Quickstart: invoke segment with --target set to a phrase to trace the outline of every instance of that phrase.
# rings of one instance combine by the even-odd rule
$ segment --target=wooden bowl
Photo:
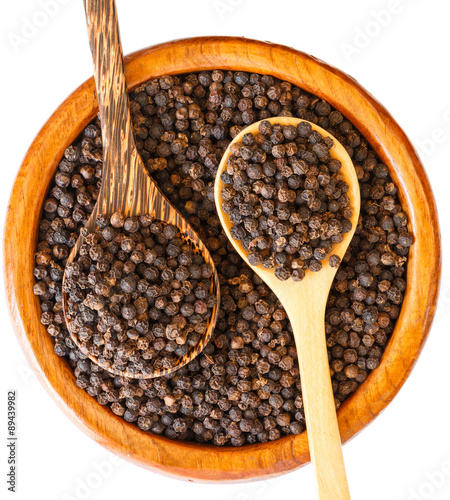
[[[208,37],[180,40],[159,45],[137,52],[126,58],[126,75],[130,90],[147,80],[163,75],[214,69],[237,70],[269,74],[292,83],[326,100],[345,115],[369,141],[389,170],[398,188],[401,202],[408,215],[415,241],[410,250],[407,272],[407,287],[401,313],[380,364],[354,394],[339,408],[338,417],[342,439],[346,441],[358,433],[388,405],[405,381],[418,357],[428,333],[436,306],[441,265],[439,229],[435,204],[427,178],[417,154],[405,134],[383,106],[348,75],[308,55],[283,46],[240,38]],[[241,480],[268,477],[295,469],[308,462],[309,454],[306,433],[296,436],[287,436],[277,441],[234,448],[179,442],[143,431],[113,414],[76,385],[73,372],[66,361],[54,353],[52,340],[41,323],[39,300],[32,292],[34,255],[43,203],[53,175],[66,147],[73,142],[98,112],[94,81],[92,77],[78,88],[56,111],[41,130],[28,151],[13,187],[5,228],[5,274],[10,313],[20,342],[38,377],[66,414],[85,432],[108,449],[141,466],[186,479],[207,481]]]

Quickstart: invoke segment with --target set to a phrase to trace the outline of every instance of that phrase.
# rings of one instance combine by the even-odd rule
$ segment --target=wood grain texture
[[[148,174],[136,147],[130,113],[123,59],[116,8],[114,0],[84,0],[89,40],[92,55],[102,131],[103,153],[103,173],[101,186],[95,207],[85,226],[88,230],[93,231],[97,228],[96,219],[98,213],[109,216],[118,211],[126,217],[148,214],[152,215],[158,220],[175,226],[180,230],[182,238],[191,245],[195,253],[201,253],[206,263],[212,265],[213,271],[209,292],[216,296],[217,302],[207,323],[207,329],[196,346],[190,348],[186,355],[177,358],[171,368],[160,369],[147,374],[118,370],[102,363],[102,368],[113,374],[138,379],[154,378],[170,374],[187,364],[199,354],[210,341],[217,319],[220,303],[220,289],[217,270],[208,250],[198,235],[165,196]],[[70,329],[69,322],[71,318],[67,312],[67,298],[64,292],[63,297],[64,312],[68,330],[73,341],[94,363],[99,364],[98,358],[90,353],[79,341],[77,334]],[[67,260],[67,264],[74,260],[85,238],[80,235]]]
[[[385,108],[348,75],[304,53],[280,45],[233,37],[201,37],[160,44],[135,53],[125,59],[125,73],[129,90],[152,78],[164,75],[220,68],[265,73],[289,81],[325,99],[342,112],[365,136],[388,167],[399,189],[399,196],[410,221],[409,229],[416,235],[410,251],[407,273],[407,288],[400,316],[379,366],[337,412],[342,442],[356,435],[388,405],[406,380],[420,353],[431,325],[437,301],[441,264],[440,234],[434,198],[421,162],[407,137]],[[53,175],[66,147],[74,141],[98,111],[94,81],[92,77],[71,94],[46,123],[28,150],[13,187],[5,227],[4,253],[5,281],[10,313],[19,341],[36,374],[58,404],[79,427],[99,443],[130,461],[153,470],[191,480],[214,481],[232,481],[272,477],[299,467],[309,461],[309,451],[306,433],[296,436],[287,436],[278,441],[239,448],[224,448],[171,441],[164,437],[145,433],[104,408],[82,390],[76,387],[73,372],[66,362],[54,354],[52,340],[39,320],[40,312],[39,299],[32,294],[34,255],[42,206]]]
[[[304,279],[300,282],[295,282],[291,279],[282,282],[275,276],[274,269],[266,269],[262,265],[252,266],[248,263],[248,252],[243,248],[242,241],[233,239],[231,229],[234,225],[229,216],[222,211],[222,190],[225,186],[220,175],[226,171],[232,145],[241,142],[244,135],[250,133],[254,135],[259,133],[259,121],[242,130],[232,141],[222,157],[215,180],[214,190],[216,209],[225,232],[239,255],[251,267],[276,295],[284,307],[292,325],[298,355],[302,393],[306,417],[308,441],[315,473],[316,492],[318,500],[349,500],[350,496],[343,457],[330,374],[325,331],[325,314],[328,295],[337,270],[329,265],[328,258],[323,264],[323,268],[317,273],[307,271]],[[353,163],[345,149],[331,134],[313,123],[307,122],[324,137],[332,138],[334,143],[330,151],[331,157],[339,160],[342,165],[339,174],[349,187],[348,196],[353,209],[351,231],[345,234],[342,242],[333,246],[331,253],[339,256],[342,260],[355,232],[360,212],[360,196],[359,183]],[[279,117],[266,120],[273,124],[290,125],[295,127],[304,120],[288,117]]]

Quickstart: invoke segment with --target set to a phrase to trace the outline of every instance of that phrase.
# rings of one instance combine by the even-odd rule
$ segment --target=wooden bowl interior
[[[170,42],[145,49],[126,58],[126,73],[129,90],[149,79],[166,74],[177,74],[211,69],[238,70],[267,74],[286,80],[326,100],[345,115],[369,141],[389,170],[398,188],[401,202],[408,215],[415,241],[410,250],[407,272],[407,288],[401,313],[380,364],[350,399],[344,403],[338,413],[342,440],[347,441],[378,415],[394,397],[406,379],[420,352],[430,327],[436,304],[441,263],[439,230],[434,199],[420,160],[404,133],[384,108],[351,78],[339,71],[305,54],[283,46],[240,38],[205,37]],[[161,436],[143,432],[114,414],[76,386],[73,372],[66,361],[54,354],[52,340],[41,323],[39,299],[32,293],[34,256],[43,202],[55,170],[67,146],[73,142],[97,113],[95,86],[92,78],[77,89],[58,109],[41,130],[27,153],[13,188],[5,228],[5,274],[10,313],[20,342],[36,374],[52,396],[71,419],[96,441],[125,458],[144,467],[191,480],[244,480],[273,476],[299,467],[309,461],[309,453],[306,434],[285,437],[275,442],[232,448],[173,441]]]

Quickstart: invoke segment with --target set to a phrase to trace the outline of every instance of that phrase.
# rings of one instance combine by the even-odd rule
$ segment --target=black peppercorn
[[[56,354],[65,356],[77,379],[77,385],[116,413],[144,430],[176,439],[235,446],[271,440],[305,431],[305,420],[296,357],[291,371],[283,371],[278,364],[295,350],[291,326],[276,298],[232,249],[218,222],[214,204],[213,189],[215,169],[226,147],[249,119],[264,120],[274,115],[287,113],[319,124],[337,138],[353,156],[361,191],[361,217],[351,244],[340,266],[329,294],[325,324],[335,398],[339,405],[376,369],[400,312],[406,286],[405,271],[413,238],[408,232],[408,221],[388,171],[359,131],[338,111],[303,90],[267,75],[215,71],[158,78],[139,86],[130,93],[132,119],[136,127],[137,147],[156,182],[174,205],[190,220],[211,252],[220,276],[222,301],[213,338],[200,356],[173,376],[139,381],[113,376],[90,361],[69,339],[61,307],[64,252],[52,251],[56,245],[65,245],[70,249],[90,215],[102,175],[102,145],[99,119],[89,125],[59,164],[42,212],[34,270],[44,326],[54,339]],[[339,211],[343,189],[331,179],[342,167],[336,160],[328,160],[326,174],[309,138],[313,129],[306,125],[299,128],[273,127],[266,121],[257,136],[245,138],[245,145],[267,155],[249,178],[255,198],[244,195],[235,206],[236,190],[230,192],[231,211],[246,203],[256,207],[262,187],[269,196],[261,204],[262,214],[241,217],[245,231],[275,231],[265,239],[252,238],[250,248],[264,253],[280,238],[286,238],[281,264],[263,253],[263,266],[289,268],[293,279],[303,279],[305,260],[313,258],[321,240],[302,241],[315,235],[307,222],[315,212],[329,212],[328,226],[332,244],[338,243],[343,228],[331,218]],[[124,217],[102,230],[107,258],[92,262],[88,251],[73,272],[75,278],[87,271],[94,287],[103,272],[118,280],[137,274],[135,293],[147,301],[147,308],[133,297],[129,301],[137,313],[130,328],[123,319],[117,323],[117,340],[109,339],[104,343],[115,351],[120,343],[128,345],[123,352],[130,364],[162,359],[154,345],[177,357],[172,349],[189,347],[166,337],[166,327],[172,323],[168,336],[174,336],[182,317],[188,326],[197,324],[196,301],[195,288],[189,269],[195,263],[198,280],[208,279],[202,264],[182,257],[186,249],[173,246],[163,227],[146,216],[138,217],[142,229],[132,234],[143,236],[128,254],[115,239],[115,231],[124,227]],[[302,190],[305,176],[316,177],[327,198],[311,197],[288,217],[277,195],[279,189]],[[112,293],[107,300],[118,300],[114,313],[105,316],[105,325],[121,314],[127,292]],[[173,317],[155,306],[155,299],[163,296],[180,309]],[[78,334],[101,352],[102,346],[93,343],[101,339],[88,324]],[[166,268],[174,271],[173,287],[168,290],[159,276]],[[110,271],[88,271],[92,263],[110,264],[108,253],[114,256]],[[283,144],[285,156],[269,161],[273,146]],[[224,379],[219,390],[210,389],[209,382],[214,375]],[[273,394],[283,398],[281,408],[274,408],[267,402]],[[250,432],[240,430],[239,423],[243,418],[251,420]],[[284,236],[278,234],[285,220],[294,231]],[[232,407],[242,412],[238,422],[229,418]],[[225,174],[226,187],[233,189],[233,175]],[[327,160],[326,149],[315,145],[318,155]],[[334,260],[332,249],[325,247],[331,265]],[[244,116],[238,105],[241,101],[249,112]],[[112,287],[100,285],[96,293],[105,292]],[[189,334],[195,343],[199,336],[195,330]],[[163,91],[159,105],[153,98]],[[219,108],[213,109],[216,99],[222,99]],[[303,255],[293,259],[293,250]],[[147,278],[141,274],[145,263]]]

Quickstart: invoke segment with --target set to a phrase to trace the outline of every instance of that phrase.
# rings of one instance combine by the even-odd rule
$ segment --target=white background
[[[175,0],[156,2],[145,0],[117,0],[125,54],[167,40],[198,35],[238,35],[281,43],[305,51],[349,73],[380,100],[404,129],[420,152],[437,200],[442,227],[444,264],[439,307],[428,342],[415,369],[398,396],[379,418],[343,448],[353,500],[415,500],[427,498],[446,500],[450,499],[450,477],[439,473],[450,460],[450,405],[449,401],[450,311],[449,226],[450,158],[450,31],[448,27],[450,8],[446,0],[326,0],[316,1],[234,0]],[[1,296],[0,313],[2,332],[1,358],[0,497],[24,500],[37,497],[56,500],[178,498],[185,500],[263,500],[275,498],[314,499],[311,466],[272,480],[248,484],[193,484],[170,479],[124,462],[112,464],[109,453],[77,429],[56,405],[33,375],[15,338],[4,301]],[[81,0],[22,0],[15,2],[2,2],[0,13],[0,37],[2,72],[0,97],[1,101],[0,197],[2,226],[10,190],[26,150],[44,122],[68,94],[93,73]],[[18,424],[19,440],[18,491],[15,495],[6,491],[6,398],[8,389],[18,390]],[[103,465],[108,477],[97,481],[96,466]],[[45,14],[45,6],[53,8],[51,16]]]

